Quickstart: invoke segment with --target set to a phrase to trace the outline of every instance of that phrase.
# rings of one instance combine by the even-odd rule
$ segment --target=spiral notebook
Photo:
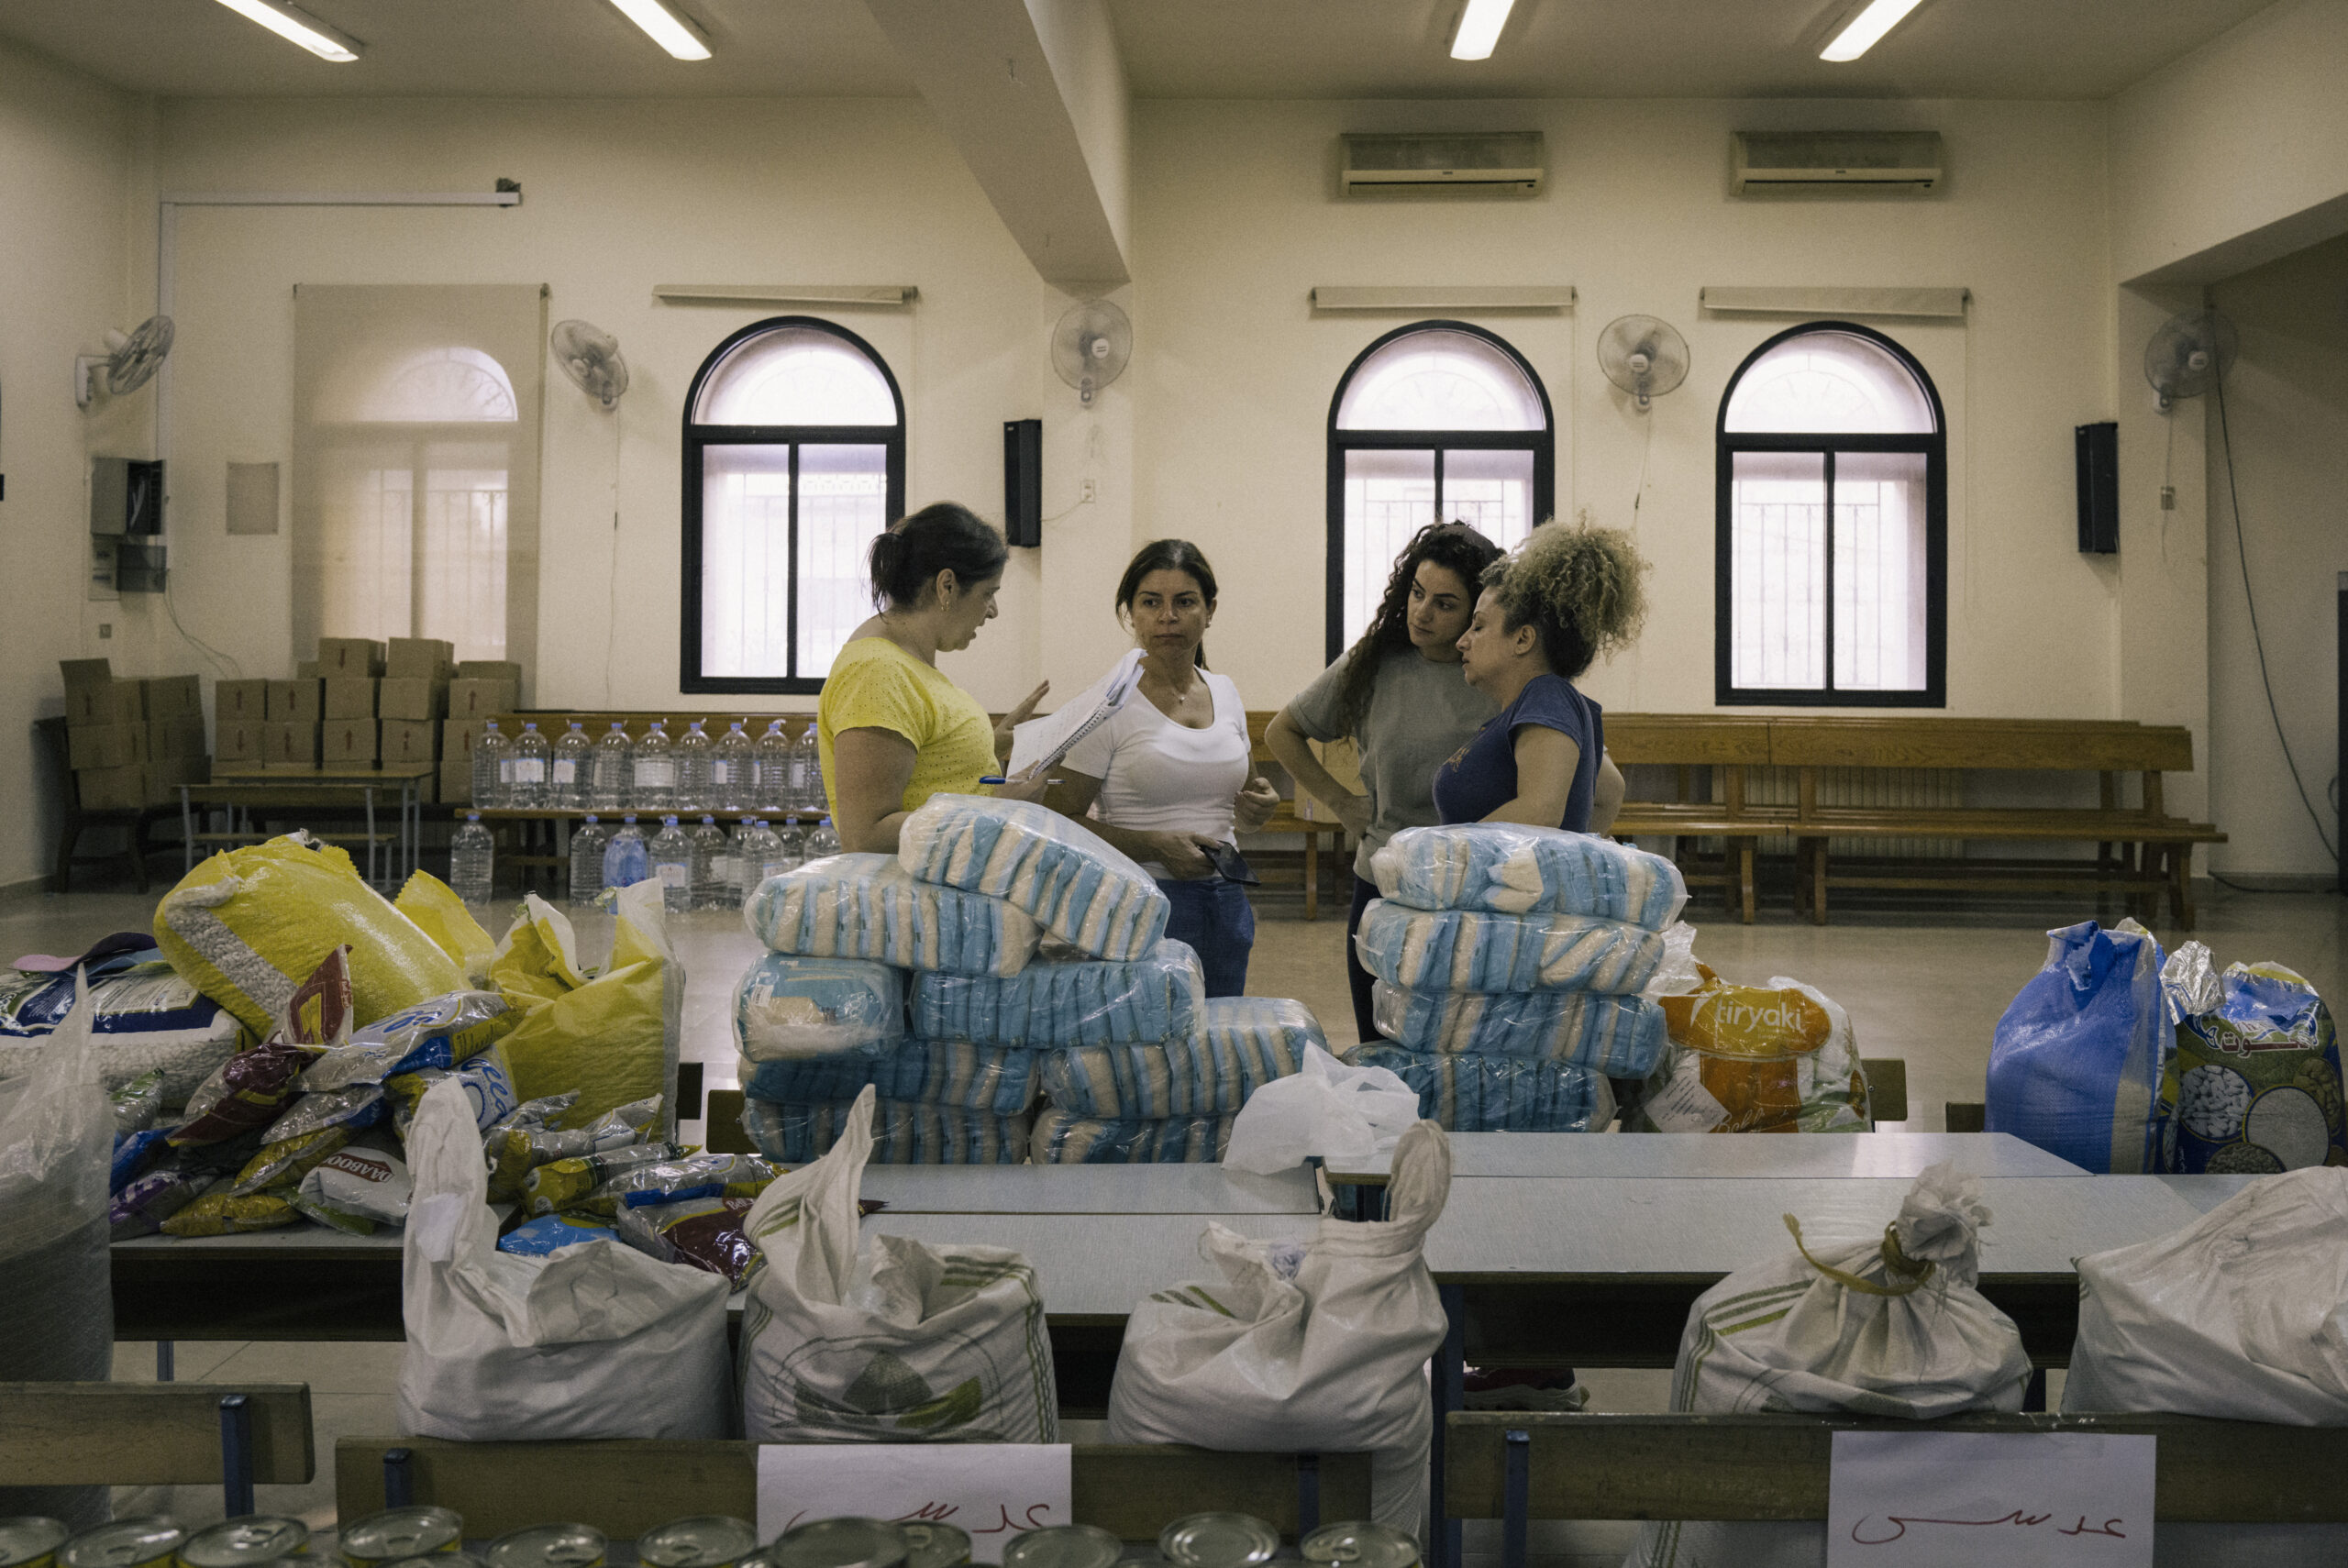
[[[1074,747],[1113,716],[1137,687],[1142,655],[1135,649],[1075,701],[1049,715],[1024,723],[1014,728],[1013,753],[1007,767],[1014,778],[1036,767],[1056,767]]]

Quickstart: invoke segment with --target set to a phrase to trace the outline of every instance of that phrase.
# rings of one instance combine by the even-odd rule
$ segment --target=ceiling
[[[1786,96],[2093,98],[2108,96],[2263,8],[2270,0],[1930,0],[1861,61],[1834,67],[1815,58],[1852,0],[1521,0],[1491,61],[1454,62],[1445,50],[1460,0],[1108,0],[1134,91],[1140,97],[1713,97]],[[131,91],[164,96],[426,95],[559,97],[913,96],[914,85],[861,0],[679,0],[711,36],[714,60],[670,61],[602,0],[299,0],[305,7],[368,46],[355,65],[320,62],[209,0],[0,0],[0,36]]]

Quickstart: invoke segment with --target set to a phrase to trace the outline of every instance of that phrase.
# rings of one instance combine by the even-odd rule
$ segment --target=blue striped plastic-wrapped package
[[[1357,1046],[1343,1058],[1352,1066],[1384,1067],[1394,1072],[1420,1096],[1422,1117],[1437,1121],[1446,1132],[1603,1132],[1612,1120],[1616,1104],[1604,1073],[1562,1062],[1525,1056],[1422,1055],[1388,1043]]]
[[[1001,898],[1030,914],[1042,927],[1087,955],[1113,959],[1137,959],[1158,944],[1171,907],[1153,879],[1141,867],[1072,820],[1037,803],[957,794],[934,795],[909,816],[900,832],[899,860],[914,877],[926,883]]]
[[[1406,828],[1397,834],[1371,857],[1373,875],[1382,897],[1423,910],[1469,909],[1511,914],[1559,913],[1618,921],[1659,932],[1677,920],[1688,896],[1679,869],[1668,859],[1596,835],[1519,824],[1484,823]]]
[[[868,959],[824,958],[771,952],[761,955],[744,974],[733,995],[733,1018],[737,1040],[743,1055],[752,1062],[780,1062],[891,1049],[905,1036],[905,971]]]
[[[1192,1036],[1200,1031],[1205,1004],[1203,970],[1195,953],[1184,943],[1167,938],[1140,958],[1104,961],[1076,955],[1055,939],[1016,977],[1000,978],[925,972],[914,977],[911,1000],[914,1032],[927,1038],[966,1040],[978,1043],[1030,1046],[1157,1043]]]
[[[742,1083],[748,1098],[780,1103],[806,1104],[852,1100],[867,1084],[873,1086],[883,1102],[936,1104],[1008,1116],[1026,1110],[1035,1100],[1039,1082],[1038,1054],[956,1042],[906,1040],[886,1049],[820,1058],[742,1063]]]
[[[775,952],[821,957],[866,958],[903,967],[1006,977],[1017,974],[1034,955],[1040,937],[1036,923],[1025,911],[998,898],[915,880],[892,856],[856,854],[826,856],[765,879],[744,903],[748,928]]]
[[[1372,985],[1372,1016],[1379,1032],[1400,1047],[1423,1054],[1469,1054],[1545,1058],[1596,1070],[1610,1077],[1644,1077],[1654,1068],[1667,1043],[1667,1021],[1662,1006],[1645,995],[1624,996],[1570,990],[1485,993],[1405,989],[1377,979]]]
[[[1357,930],[1357,947],[1362,965],[1377,978],[1404,988],[1493,993],[1543,989],[1575,989],[1613,994],[1639,993],[1692,943],[1692,930],[1680,924],[1663,933],[1610,920],[1563,914],[1511,915],[1472,911],[1423,911],[1382,899],[1369,903]]]

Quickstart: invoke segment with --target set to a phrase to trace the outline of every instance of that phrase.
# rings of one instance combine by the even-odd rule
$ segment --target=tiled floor
[[[1912,1127],[1937,1131],[1944,1100],[1979,1099],[1994,1025],[2008,1001],[2044,958],[2044,928],[2086,916],[2051,905],[1942,915],[1846,909],[1826,928],[1793,922],[1780,912],[1749,927],[1722,922],[1716,900],[1696,905],[1689,917],[1701,928],[1697,954],[1727,977],[1753,982],[1785,974],[1814,984],[1848,1008],[1864,1055],[1907,1059]],[[337,1434],[390,1432],[399,1347],[382,1344],[182,1344],[176,1348],[179,1378],[250,1377],[309,1383],[314,1393],[319,1473],[307,1487],[263,1488],[262,1507],[326,1522],[332,1514],[331,1446]],[[2198,935],[2222,962],[2265,958],[2291,966],[2335,998],[2348,979],[2348,902],[2330,894],[2248,894],[2218,888],[2205,899]],[[1249,990],[1305,1000],[1339,1049],[1355,1041],[1342,962],[1343,909],[1306,924],[1296,898],[1265,899]],[[737,1079],[730,1030],[730,989],[759,949],[734,915],[692,914],[675,922],[676,944],[688,974],[683,1049],[688,1059],[706,1062],[714,1087]],[[154,899],[100,892],[0,903],[0,961],[28,951],[72,955],[110,932],[148,926]],[[1613,1564],[1631,1542],[1631,1527],[1590,1526],[1545,1532],[1535,1550],[1552,1564]],[[1599,1408],[1661,1409],[1668,1391],[1667,1372],[1590,1372]],[[218,1494],[187,1487],[176,1496],[135,1498],[196,1522],[219,1516]],[[599,962],[610,944],[609,917],[575,912],[584,958]],[[118,1346],[116,1376],[141,1379],[155,1375],[151,1345]],[[1480,1529],[1469,1532],[1472,1555],[1498,1550]]]

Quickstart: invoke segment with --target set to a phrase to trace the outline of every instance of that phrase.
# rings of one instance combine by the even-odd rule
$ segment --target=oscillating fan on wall
[[[2219,311],[2209,309],[2176,315],[2154,333],[2145,349],[2144,367],[2147,381],[2156,392],[2159,410],[2167,412],[2177,399],[2197,397],[2209,392],[2231,367],[2239,350],[2239,334],[2231,320]]]
[[[1052,332],[1051,356],[1054,368],[1062,380],[1080,392],[1080,401],[1089,406],[1097,392],[1115,380],[1128,363],[1132,347],[1132,326],[1126,314],[1116,304],[1104,300],[1087,302],[1072,307],[1062,315]]]
[[[1652,399],[1670,392],[1683,382],[1689,366],[1689,349],[1682,335],[1669,324],[1650,315],[1632,315],[1615,318],[1600,335],[1597,353],[1602,370],[1613,385],[1632,395],[1642,413],[1650,409]]]
[[[105,335],[108,351],[102,355],[78,355],[74,360],[74,396],[77,408],[89,408],[99,388],[98,370],[105,368],[104,389],[109,395],[122,395],[137,390],[151,379],[171,349],[175,329],[172,317],[160,315],[148,319],[129,334],[110,330]]]
[[[557,324],[550,334],[551,348],[558,362],[573,383],[597,400],[604,410],[612,411],[629,384],[629,373],[615,337],[583,320],[569,318]]]

